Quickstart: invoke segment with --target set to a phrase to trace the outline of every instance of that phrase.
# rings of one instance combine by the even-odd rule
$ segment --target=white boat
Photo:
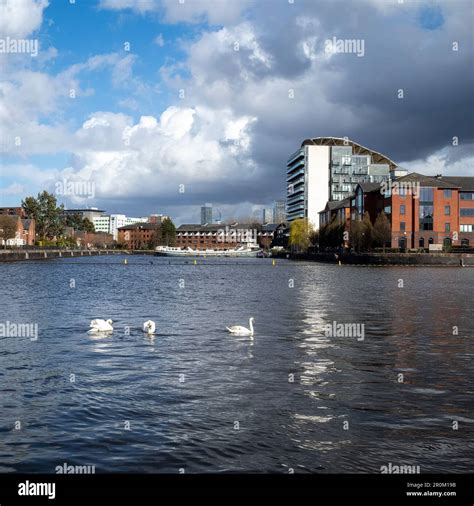
[[[195,250],[189,247],[184,249],[176,247],[160,246],[155,248],[155,255],[160,256],[191,257],[256,257],[261,250],[256,246],[234,248],[232,249],[217,249]]]

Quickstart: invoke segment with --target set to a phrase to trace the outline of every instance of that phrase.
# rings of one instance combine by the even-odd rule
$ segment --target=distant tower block
[[[212,204],[208,203],[205,204],[205,205],[201,207],[201,225],[210,224],[212,224],[213,214],[212,208]]]

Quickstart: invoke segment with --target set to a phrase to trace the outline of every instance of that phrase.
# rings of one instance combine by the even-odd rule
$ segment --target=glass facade
[[[389,179],[389,168],[388,164],[373,164],[370,155],[353,155],[351,146],[332,146],[331,151],[330,184],[330,191],[329,200],[342,200],[346,198],[355,191],[357,184],[365,182],[381,182]]]
[[[474,208],[461,208],[460,211],[460,216],[465,217],[474,217]]]
[[[424,187],[420,189],[419,222],[419,230],[433,230],[433,188],[428,187]]]
[[[463,200],[474,200],[474,192],[460,192],[460,199]]]

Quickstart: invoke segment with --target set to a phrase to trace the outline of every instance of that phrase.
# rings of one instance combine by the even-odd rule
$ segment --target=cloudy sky
[[[45,189],[62,192],[58,182],[90,183],[84,196],[57,196],[68,207],[97,206],[109,212],[140,216],[155,212],[170,214],[178,223],[199,221],[199,205],[211,201],[224,217],[247,216],[285,194],[285,161],[306,137],[345,136],[381,152],[408,169],[431,174],[474,175],[474,55],[473,49],[474,5],[473,1],[353,0],[0,0],[0,105],[0,206],[17,205],[24,197]],[[356,39],[364,49],[358,53],[327,53],[326,40]],[[21,39],[31,41],[30,52],[14,53],[12,44]],[[33,55],[35,39],[39,44],[37,56]]]

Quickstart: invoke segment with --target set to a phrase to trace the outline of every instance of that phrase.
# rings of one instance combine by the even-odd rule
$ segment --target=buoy
[[[272,262],[272,266],[275,266],[276,264],[276,262],[273,258]]]
[[[194,261],[194,265],[197,265],[197,262],[195,258]]]
[[[128,264],[128,259],[124,259],[123,264],[126,265]]]
[[[340,259],[338,263],[339,265],[340,267],[342,265]]]

